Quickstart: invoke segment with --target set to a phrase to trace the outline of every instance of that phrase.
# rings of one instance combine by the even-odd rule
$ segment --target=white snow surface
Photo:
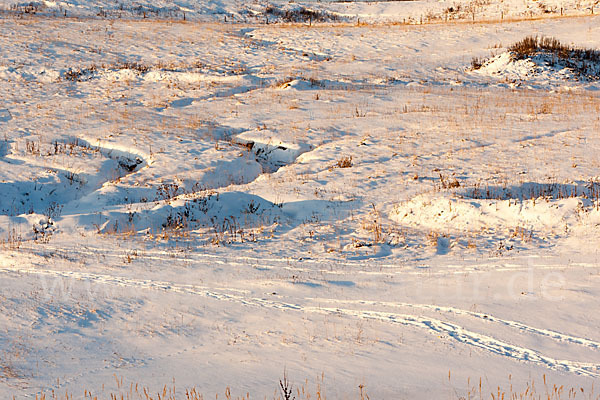
[[[477,398],[480,378],[486,399],[498,386],[523,393],[532,381],[543,396],[546,384],[591,391],[600,376],[600,202],[600,95],[598,82],[536,69],[534,60],[513,60],[505,47],[529,35],[551,36],[583,48],[600,48],[600,19],[594,16],[414,25],[354,24],[269,24],[247,17],[267,4],[229,1],[134,2],[131,7],[159,7],[163,15],[97,17],[98,8],[118,13],[118,2],[37,2],[35,14],[5,1],[0,26],[0,398],[35,398],[42,394],[109,397],[142,384],[155,394],[166,386],[180,399],[191,386],[206,396],[277,398],[284,369],[299,398],[360,398],[361,390],[372,399]],[[414,18],[452,6],[447,2],[313,3],[316,8],[373,22]],[[486,11],[509,7],[503,15],[526,16],[523,1],[480,4]],[[470,69],[473,57],[491,59],[479,72]],[[186,11],[186,22],[168,10]],[[238,24],[220,22],[231,13]]]

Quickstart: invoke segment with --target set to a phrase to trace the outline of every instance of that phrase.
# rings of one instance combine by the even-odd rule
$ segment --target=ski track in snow
[[[429,317],[371,310],[357,310],[349,308],[331,307],[318,307],[270,300],[265,298],[247,297],[240,291],[234,292],[225,288],[214,289],[202,286],[180,284],[146,279],[136,279],[110,275],[73,271],[60,271],[47,269],[15,267],[0,267],[0,273],[9,273],[30,274],[60,278],[70,278],[92,283],[103,284],[200,296],[214,300],[232,302],[243,306],[256,307],[278,310],[288,310],[314,314],[343,316],[373,320],[423,329],[434,335],[446,335],[461,343],[479,348],[490,353],[518,361],[534,363],[552,370],[572,373],[595,378],[600,377],[600,364],[588,363],[557,359],[545,355],[535,350],[506,342],[487,335],[468,330],[457,324]],[[600,349],[600,343],[589,339],[572,336],[549,330],[532,327],[516,321],[505,320],[486,314],[468,311],[452,307],[422,304],[377,302],[363,300],[347,301],[332,299],[308,299],[326,302],[399,307],[437,311],[473,317],[504,325],[522,332],[546,337],[556,341],[585,346],[594,350]]]

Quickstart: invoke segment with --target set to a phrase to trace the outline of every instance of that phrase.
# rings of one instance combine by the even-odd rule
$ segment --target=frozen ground
[[[600,82],[561,75],[559,69],[529,70],[497,61],[509,45],[529,35],[551,35],[567,43],[596,50],[600,45],[600,21],[596,16],[479,24],[450,23],[418,26],[234,24],[64,17],[7,13],[0,18],[0,243],[0,397],[33,398],[41,392],[107,395],[130,390],[130,383],[149,386],[154,393],[174,381],[180,398],[192,385],[208,397],[225,395],[273,398],[285,368],[292,383],[315,399],[318,388],[329,398],[360,398],[359,384],[371,398],[459,398],[482,383],[485,398],[498,386],[523,392],[532,381],[541,395],[555,385],[585,389],[586,399],[600,375],[599,295],[600,168]],[[472,59],[489,59],[494,68],[472,70]]]

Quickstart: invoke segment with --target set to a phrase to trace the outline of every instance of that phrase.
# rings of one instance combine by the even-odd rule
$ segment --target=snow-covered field
[[[199,1],[164,2],[141,1],[131,5],[99,0],[87,2],[4,3],[0,21],[0,398],[65,397],[110,398],[110,393],[145,399],[141,386],[183,398],[192,386],[209,398],[278,398],[285,369],[297,398],[443,399],[488,398],[499,391],[543,395],[564,384],[563,392],[548,398],[597,398],[600,373],[600,134],[600,66],[588,65],[591,76],[575,76],[570,64],[540,55],[518,60],[507,47],[527,36],[551,36],[577,48],[600,49],[600,18],[590,15],[593,2],[555,3],[568,18],[532,18],[520,8],[539,10],[539,2],[481,2],[489,19],[513,15],[515,21],[447,22],[440,17],[430,24],[389,24],[451,7],[449,2],[313,3],[320,12],[342,17],[323,23],[267,24],[249,11],[266,12],[264,3]],[[293,11],[298,5],[281,2],[268,7]],[[270,12],[281,23],[286,13]],[[143,10],[160,7],[162,14]]]

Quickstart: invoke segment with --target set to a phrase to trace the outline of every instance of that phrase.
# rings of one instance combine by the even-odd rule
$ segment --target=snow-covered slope
[[[285,369],[298,398],[376,398],[477,398],[480,378],[483,398],[500,386],[521,393],[533,382],[539,396],[554,384],[589,392],[600,375],[599,263],[600,100],[597,81],[547,73],[519,76],[521,86],[495,76],[520,67],[504,47],[530,35],[555,36],[565,43],[596,50],[600,45],[599,17],[530,20],[517,22],[402,26],[342,24],[318,25],[196,23],[221,6],[238,20],[262,3],[197,3],[177,2],[186,9],[186,22],[117,18],[66,18],[46,14],[53,7],[90,15],[101,2],[58,3],[35,15],[7,12],[0,17],[0,398],[33,398],[43,392],[105,397],[114,392],[135,398],[135,385],[148,385],[153,393],[173,385],[179,399],[193,386],[207,397],[275,397]],[[425,7],[433,3],[315,3],[341,15],[348,6],[380,21],[404,7]],[[493,51],[500,55],[478,71],[472,71],[472,60],[490,57]],[[119,4],[106,1],[102,9],[117,11]]]

